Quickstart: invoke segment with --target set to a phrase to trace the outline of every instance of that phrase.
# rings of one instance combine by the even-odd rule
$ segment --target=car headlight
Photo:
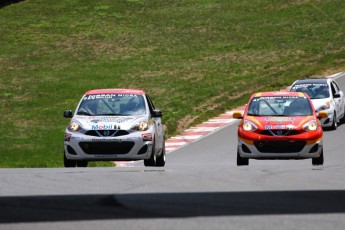
[[[317,122],[314,120],[312,120],[303,125],[303,130],[307,131],[308,132],[317,130],[318,126]]]
[[[141,121],[135,124],[131,127],[131,130],[140,131],[144,131],[148,129],[148,123],[145,121]]]
[[[245,131],[251,132],[257,130],[257,126],[251,122],[247,120],[245,120],[242,126]]]
[[[321,110],[325,110],[330,108],[331,101],[328,101],[328,102],[321,106],[320,109]]]
[[[83,128],[82,127],[80,123],[75,121],[71,121],[68,126],[68,130],[71,131],[75,131],[73,132],[79,131]]]

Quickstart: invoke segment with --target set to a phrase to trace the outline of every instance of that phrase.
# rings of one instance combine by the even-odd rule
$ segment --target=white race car
[[[163,125],[161,119],[163,113],[159,110],[155,109],[154,105],[149,96],[143,90],[127,89],[97,89],[86,92],[83,96],[78,105],[74,116],[71,110],[66,110],[63,117],[72,118],[65,131],[64,146],[64,167],[87,167],[89,161],[115,161],[144,160],[144,166],[164,166],[166,158],[164,134]]]
[[[316,79],[310,79],[298,80],[293,83],[289,91],[303,92],[307,94],[310,98],[317,113],[322,110],[327,112],[328,116],[329,117],[321,119],[322,127],[329,128],[333,129],[333,130],[337,129],[338,123],[344,121],[345,111],[345,103],[344,92],[340,89],[338,85],[334,79],[326,78],[318,78]]]

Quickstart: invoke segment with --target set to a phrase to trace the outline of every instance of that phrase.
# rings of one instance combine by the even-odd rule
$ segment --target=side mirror
[[[152,117],[162,117],[163,115],[161,110],[156,109],[156,110],[153,111]]]
[[[233,118],[238,119],[242,119],[243,117],[243,112],[239,111],[235,111],[233,114]]]
[[[71,110],[65,110],[63,116],[66,118],[72,118],[73,114]]]
[[[328,113],[325,111],[321,111],[317,113],[317,115],[318,119],[327,118],[328,118]]]
[[[335,95],[334,93],[334,98],[340,98],[342,96],[338,93],[336,93]]]

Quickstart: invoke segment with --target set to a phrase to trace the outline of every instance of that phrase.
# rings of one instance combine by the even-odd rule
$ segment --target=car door
[[[154,116],[155,107],[152,101],[149,96],[150,95],[146,95],[146,97],[151,115],[151,119],[152,119],[155,131],[155,135],[154,133],[155,139],[155,146],[156,152],[160,152],[162,149],[164,145],[164,134],[162,121],[160,116]]]
[[[337,119],[339,119],[343,117],[344,113],[345,105],[344,92],[340,89],[338,85],[335,81],[331,81],[331,85],[333,98],[335,102],[336,107]],[[335,97],[336,94],[340,95],[340,97]]]

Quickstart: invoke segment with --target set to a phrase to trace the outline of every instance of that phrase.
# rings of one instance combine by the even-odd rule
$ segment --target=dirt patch
[[[194,116],[188,115],[186,116],[177,122],[177,133],[181,133],[187,129],[188,128],[189,128],[192,123],[198,118],[198,116]]]

